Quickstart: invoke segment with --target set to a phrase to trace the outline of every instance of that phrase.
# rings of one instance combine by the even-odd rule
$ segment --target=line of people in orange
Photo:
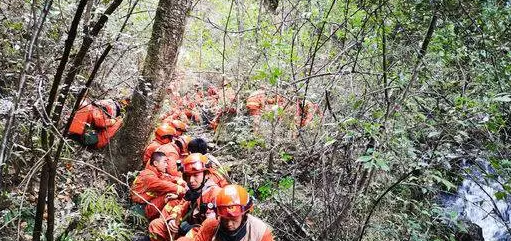
[[[235,101],[235,95],[232,89],[226,86],[220,90],[210,84],[205,91],[200,84],[194,84],[194,91],[189,94],[187,93],[181,96],[174,86],[170,88],[170,111],[160,118],[164,123],[173,120],[180,120],[185,122],[192,121],[196,123],[202,123],[215,130],[218,126],[221,117],[226,114],[232,114],[236,113],[236,109],[234,105],[229,105]],[[223,104],[225,100],[228,104]]]
[[[210,241],[214,240],[227,241],[272,241],[273,237],[270,228],[260,219],[251,215],[250,212],[253,208],[253,199],[243,187],[231,184],[227,176],[219,171],[220,164],[216,158],[207,152],[207,142],[200,138],[192,139],[182,134],[188,130],[187,124],[180,120],[172,119],[167,119],[156,129],[154,140],[146,147],[142,160],[145,168],[141,171],[132,184],[131,193],[132,201],[144,206],[145,215],[150,222],[148,228],[150,241],[159,241],[176,240],[183,241]]]
[[[171,109],[162,119],[162,123],[155,130],[153,140],[146,146],[142,159],[143,169],[133,182],[131,189],[131,200],[143,206],[145,215],[150,222],[148,229],[152,241],[181,240],[193,240],[208,241],[212,240],[229,241],[273,241],[271,230],[263,221],[249,214],[253,207],[253,200],[243,187],[230,184],[228,177],[219,171],[220,164],[216,158],[208,153],[206,141],[200,138],[193,139],[183,134],[189,129],[187,123],[191,121],[198,123],[205,122],[211,129],[216,129],[221,117],[226,114],[236,113],[235,105],[222,102],[234,103],[235,95],[231,89],[224,87],[221,92],[211,86],[204,92],[197,84],[193,96],[186,95],[182,97],[176,92],[170,93]],[[90,103],[84,103],[76,115],[70,129],[70,135],[85,145],[91,145],[97,148],[105,147],[123,123],[120,114],[128,102],[103,100]],[[264,113],[277,107],[286,108],[291,102],[279,95],[267,95],[265,91],[259,90],[250,94],[246,101],[247,113],[254,118],[254,128],[256,132],[261,118]],[[318,111],[317,105],[310,102],[297,100],[295,122],[301,127],[307,125]],[[215,115],[211,119],[201,114],[205,108]]]
[[[248,97],[246,101],[246,107],[249,115],[253,117],[253,122],[254,132],[257,133],[259,132],[259,127],[262,115],[266,112],[274,110],[279,107],[285,110],[289,106],[290,101],[281,95],[277,94],[269,94],[263,90],[258,90],[251,93]],[[303,98],[298,98],[296,101],[296,109],[294,117],[294,120],[297,127],[302,128],[308,125],[313,119],[315,115],[321,116],[318,105],[308,100],[304,100]]]
[[[228,84],[219,89],[211,85],[205,89],[200,84],[194,83],[194,92],[181,96],[174,86],[170,90],[170,96],[171,110],[160,119],[164,122],[172,120],[180,120],[185,122],[192,121],[196,123],[202,123],[206,125],[211,129],[216,130],[223,116],[232,114],[236,114],[236,105],[234,104],[236,100],[236,94]],[[253,128],[255,133],[258,133],[262,115],[269,111],[275,110],[279,107],[287,111],[293,112],[295,125],[300,129],[310,124],[315,116],[322,116],[317,104],[299,97],[295,100],[291,100],[279,94],[272,93],[262,88],[250,93],[246,100],[245,106],[248,113],[253,119]],[[295,111],[290,107],[295,106]]]
[[[185,123],[192,121],[196,123],[204,123],[211,129],[216,130],[222,116],[236,113],[235,105],[231,104],[235,101],[235,95],[231,88],[225,86],[220,91],[215,87],[210,85],[205,91],[196,83],[193,95],[185,94],[182,98],[179,93],[171,88],[170,95],[170,111],[160,118],[163,123],[171,124],[177,132],[176,136],[181,136]],[[121,114],[129,103],[129,99],[117,100],[109,99],[96,101],[84,100],[75,115],[69,130],[70,137],[85,146],[91,146],[98,149],[105,147],[120,128],[122,124],[122,118]],[[263,90],[258,90],[251,93],[246,100],[247,113],[253,118],[253,124],[254,132],[258,134],[261,117],[265,112],[275,110],[277,106],[285,110],[291,102],[280,94],[268,94]],[[307,126],[313,119],[315,115],[321,115],[317,104],[299,98],[296,100],[295,123],[299,128]],[[158,138],[162,135],[156,132],[156,138],[150,146],[152,150],[166,140]],[[150,158],[149,154],[143,158],[145,164]],[[168,131],[165,127],[161,127],[157,132]],[[176,145],[180,145],[185,140],[178,140]]]

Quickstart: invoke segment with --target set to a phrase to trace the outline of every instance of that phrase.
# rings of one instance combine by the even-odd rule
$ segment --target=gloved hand
[[[179,226],[178,228],[176,221],[174,220],[170,220],[166,223],[168,223],[169,231],[170,229],[171,233],[175,233],[179,232],[180,228]]]
[[[182,196],[185,195],[186,191],[187,192],[185,187],[181,186],[177,186],[177,190],[176,193],[178,196]]]
[[[186,181],[185,181],[181,178],[177,178],[176,183],[181,186],[186,187],[187,185]]]
[[[185,193],[184,198],[186,201],[190,201],[194,202],[200,197],[200,193],[196,191],[192,190],[189,190]]]

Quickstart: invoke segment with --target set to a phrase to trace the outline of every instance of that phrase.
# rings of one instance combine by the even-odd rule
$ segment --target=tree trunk
[[[156,114],[159,110],[159,104],[165,96],[165,87],[169,84],[165,82],[171,80],[174,70],[178,54],[178,49],[182,42],[186,21],[186,17],[191,5],[192,0],[160,0],[157,9],[153,27],[152,35],[150,40],[142,74],[136,89],[132,95],[131,104],[127,111],[127,115],[123,127],[111,144],[113,156],[117,170],[122,174],[137,169],[139,165],[142,153],[153,128]]]

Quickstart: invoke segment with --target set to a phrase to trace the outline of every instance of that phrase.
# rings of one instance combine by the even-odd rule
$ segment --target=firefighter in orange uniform
[[[83,101],[75,115],[69,129],[69,136],[73,139],[78,141],[85,146],[93,146],[98,149],[106,146],[122,125],[121,111],[129,104],[129,99],[124,99],[120,101],[116,101],[111,99],[88,103],[87,101]]]
[[[180,120],[174,119],[176,120],[172,120],[169,122],[168,123],[173,126],[176,130],[177,131],[176,135],[178,136],[182,136],[184,133],[188,131],[188,125],[184,122]]]
[[[204,220],[210,218],[215,219],[216,217],[214,210],[214,199],[221,188],[210,178],[209,169],[210,164],[206,156],[198,153],[194,153],[189,155],[181,164],[184,178],[188,185],[189,189],[184,197],[184,201],[179,205],[167,205],[162,209],[163,216],[152,221],[149,225],[149,231],[151,240],[156,241],[166,241],[170,240],[169,231],[174,238],[185,235],[192,238],[198,228],[193,226],[200,225]]]
[[[212,120],[208,123],[208,127],[216,131],[218,126],[220,123],[222,117],[231,115],[236,114],[237,110],[235,107],[236,96],[235,92],[229,87],[230,83],[225,83],[223,88],[221,89],[219,94],[214,94],[218,92],[212,90],[211,93],[215,95],[209,96],[210,108],[213,113],[214,111],[214,116]]]
[[[216,212],[220,219],[208,219],[204,221],[194,238],[182,237],[177,241],[210,241],[214,240],[221,241],[273,241],[273,236],[271,232],[271,228],[264,222],[258,218],[249,214],[253,206],[253,202],[248,193],[244,188],[238,185],[229,185],[221,189],[217,195],[215,201]]]
[[[186,191],[185,183],[181,178],[170,175],[166,172],[167,166],[167,158],[163,152],[157,150],[151,154],[151,159],[146,167],[136,178],[133,183],[131,193],[131,197],[134,202],[145,205],[145,211],[146,217],[150,220],[158,217],[163,207],[171,200],[176,200],[184,195]]]
[[[179,149],[180,153],[180,159],[182,160],[188,156],[189,155],[189,151],[188,146],[190,142],[193,139],[189,136],[185,135],[181,136],[180,136],[174,140],[174,142]]]
[[[200,153],[208,158],[208,162],[211,163],[211,168],[209,168],[210,173],[210,177],[218,186],[223,187],[230,184],[230,179],[227,174],[227,171],[223,170],[220,163],[217,158],[208,152],[207,142],[201,138],[196,138],[191,140],[188,145],[188,149],[190,153]]]
[[[151,157],[152,153],[161,146],[165,144],[171,143],[177,136],[177,132],[174,127],[166,123],[164,123],[157,127],[156,131],[155,132],[155,138],[145,149],[143,159],[143,164],[144,166],[148,162]]]

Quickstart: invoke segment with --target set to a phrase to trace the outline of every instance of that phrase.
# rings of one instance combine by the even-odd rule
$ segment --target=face
[[[158,171],[162,172],[166,172],[167,167],[168,165],[166,159],[166,158],[161,157],[161,158],[155,161],[154,160],[154,165]]]
[[[166,144],[171,142],[172,136],[162,136],[162,140],[161,140],[163,144]]]
[[[241,215],[241,216],[229,218],[223,217],[220,218],[221,223],[221,227],[225,230],[229,232],[232,232],[239,228],[241,226],[243,219],[243,215]]]
[[[187,175],[186,180],[188,184],[191,189],[196,189],[200,187],[203,181],[204,177],[204,173],[203,172],[200,172],[196,173]]]

